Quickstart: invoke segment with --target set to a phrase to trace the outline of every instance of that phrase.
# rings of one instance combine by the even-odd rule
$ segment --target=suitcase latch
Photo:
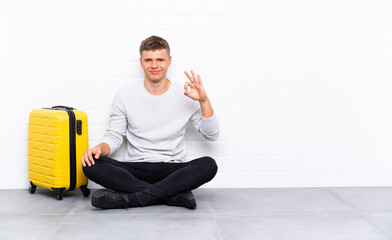
[[[77,133],[78,135],[82,135],[82,121],[81,120],[77,120]]]

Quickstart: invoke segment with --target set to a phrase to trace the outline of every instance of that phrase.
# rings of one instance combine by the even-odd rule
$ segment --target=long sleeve
[[[200,109],[193,114],[193,115],[190,120],[195,127],[203,136],[205,138],[212,141],[216,141],[218,139],[219,135],[219,123],[215,114],[215,113],[209,118],[207,118],[203,117]]]
[[[127,121],[125,109],[123,104],[119,96],[119,93],[117,93],[112,103],[110,111],[110,117],[108,127],[105,135],[102,141],[109,145],[111,150],[110,155],[117,151],[123,141],[126,132],[127,126]]]
[[[108,126],[103,142],[107,143],[111,149],[110,155],[116,152],[125,138],[127,142],[125,155],[123,160],[131,162],[154,162],[183,161],[186,155],[186,150],[185,135],[188,123],[192,123],[195,127],[206,139],[214,141],[219,137],[219,125],[215,115],[209,118],[202,117],[200,102],[191,99],[183,94],[183,85],[173,82],[167,92],[161,95],[152,95],[145,89],[143,80],[134,84],[125,87],[118,90],[115,96],[110,109],[110,118]]]

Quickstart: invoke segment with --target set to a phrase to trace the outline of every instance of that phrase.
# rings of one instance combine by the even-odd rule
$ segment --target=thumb
[[[100,156],[101,152],[102,151],[98,150],[95,155],[95,157],[97,160]]]

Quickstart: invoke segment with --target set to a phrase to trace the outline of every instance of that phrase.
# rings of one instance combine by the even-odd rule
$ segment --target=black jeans
[[[121,192],[128,193],[131,198],[138,199],[140,206],[152,205],[158,203],[163,200],[186,190],[190,190],[195,189],[213,179],[216,174],[218,168],[214,159],[210,157],[202,157],[188,162],[182,163],[150,162],[122,162],[106,157],[101,157],[95,160],[95,165],[83,167],[83,170],[86,176],[91,180],[101,185],[106,188]]]

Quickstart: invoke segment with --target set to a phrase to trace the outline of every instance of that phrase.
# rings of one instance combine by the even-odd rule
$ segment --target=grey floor
[[[215,239],[242,239],[251,240],[255,239],[320,240],[348,239],[357,240],[392,240],[392,187],[380,188],[289,188],[267,189],[199,189],[194,191],[198,205],[196,211],[176,207],[154,206],[124,210],[98,210],[90,205],[90,198],[83,197],[79,191],[67,193],[62,201],[55,200],[52,192],[40,188],[33,196],[25,190],[0,190],[0,239],[108,239],[171,239],[200,239],[204,240]]]

